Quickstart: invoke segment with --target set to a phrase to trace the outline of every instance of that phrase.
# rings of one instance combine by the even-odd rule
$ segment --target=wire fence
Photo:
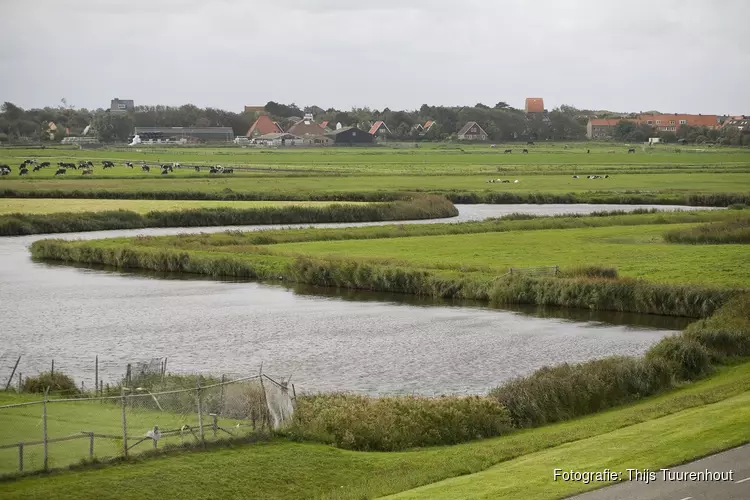
[[[120,394],[106,394],[95,397],[64,398],[46,394],[40,399],[29,400],[29,395],[16,395],[18,402],[0,406],[0,475],[64,467],[87,460],[105,461],[119,457],[125,457],[172,445],[201,444],[222,439],[250,437],[254,434],[263,434],[279,428],[291,420],[295,403],[294,387],[261,373],[254,376],[208,383],[199,376],[195,378],[195,387],[166,390],[147,389],[136,384],[111,388],[110,393],[118,390]]]

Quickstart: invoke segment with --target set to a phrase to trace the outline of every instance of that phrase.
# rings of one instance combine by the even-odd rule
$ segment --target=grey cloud
[[[526,96],[543,96],[548,108],[563,104],[622,110],[660,109],[664,111],[750,113],[750,98],[745,89],[750,73],[750,59],[743,25],[750,16],[750,2],[743,0],[696,1],[648,0],[552,0],[491,2],[478,0],[383,0],[368,3],[333,0],[276,0],[272,2],[171,0],[114,0],[105,2],[39,0],[11,3],[0,18],[0,66],[5,74],[35,77],[0,79],[0,100],[10,100],[26,107],[56,104],[63,95],[74,105],[92,108],[106,106],[112,97],[131,98],[142,104],[193,104],[239,110],[245,104],[261,104],[270,100],[346,108],[350,106],[414,108],[424,104],[470,104],[503,100],[521,108]]]

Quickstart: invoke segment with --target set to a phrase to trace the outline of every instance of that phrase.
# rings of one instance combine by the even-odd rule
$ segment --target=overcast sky
[[[262,0],[0,0],[0,101],[10,101],[25,108],[57,105],[63,97],[74,107],[107,108],[111,98],[134,99],[137,104],[194,105],[240,111],[244,105],[261,105],[269,101],[342,108],[413,109],[425,104],[470,105],[480,102],[490,105],[502,100],[522,109],[525,97],[543,97],[548,109],[564,104],[594,109],[730,114],[750,114],[750,0]]]

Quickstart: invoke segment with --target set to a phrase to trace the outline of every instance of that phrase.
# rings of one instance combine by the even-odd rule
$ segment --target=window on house
[[[647,123],[648,125],[652,125],[653,123],[653,121],[652,120],[648,120]]]
[[[661,120],[656,120],[656,125],[661,125]]]
[[[125,108],[126,110],[126,105],[124,104],[118,104],[118,109],[124,110]]]
[[[680,120],[679,123],[681,125],[685,125],[687,124],[687,120]]]
[[[670,125],[674,125],[675,124],[675,120],[670,120],[669,123]]]

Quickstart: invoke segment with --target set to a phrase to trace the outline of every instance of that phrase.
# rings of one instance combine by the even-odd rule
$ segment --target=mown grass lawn
[[[746,423],[750,412],[750,394],[745,392],[750,382],[750,362],[723,368],[713,377],[654,398],[580,419],[515,433],[507,436],[459,445],[393,453],[353,452],[316,444],[289,442],[281,439],[265,444],[245,445],[205,452],[184,452],[134,463],[0,482],[0,497],[10,499],[58,499],[97,498],[139,499],[156,495],[163,500],[193,498],[198,491],[205,498],[249,498],[268,499],[333,498],[337,499],[370,498],[400,492],[450,478],[485,471],[485,475],[477,476],[484,491],[495,492],[499,482],[521,498],[542,498],[560,483],[552,483],[548,464],[562,459],[570,464],[583,466],[594,460],[598,468],[627,463],[638,467],[670,464],[731,446],[750,438]],[[461,491],[448,483],[437,483],[436,494],[459,493],[449,498],[461,498]],[[513,474],[503,474],[499,480],[497,471],[507,463]],[[646,458],[643,453],[653,453],[653,458]]]
[[[587,265],[599,265],[616,268],[621,276],[644,278],[651,282],[685,284],[696,284],[747,287],[750,282],[750,269],[747,265],[749,255],[747,245],[738,244],[716,245],[689,245],[666,243],[662,236],[665,231],[695,225],[691,224],[656,224],[643,226],[617,226],[579,229],[564,229],[459,235],[426,236],[369,240],[323,241],[274,245],[269,250],[278,255],[300,255],[329,258],[386,261],[413,268],[475,271],[493,275],[505,274],[511,267],[558,266],[565,268]]]
[[[184,210],[202,208],[229,207],[239,209],[244,209],[293,205],[318,206],[330,205],[330,202],[290,201],[229,201],[207,200],[117,200],[95,199],[13,198],[0,198],[0,215],[14,213],[24,213],[39,214],[69,212],[93,212],[115,210],[127,210],[139,213],[146,213],[152,211]],[[345,202],[351,204],[357,202]]]

